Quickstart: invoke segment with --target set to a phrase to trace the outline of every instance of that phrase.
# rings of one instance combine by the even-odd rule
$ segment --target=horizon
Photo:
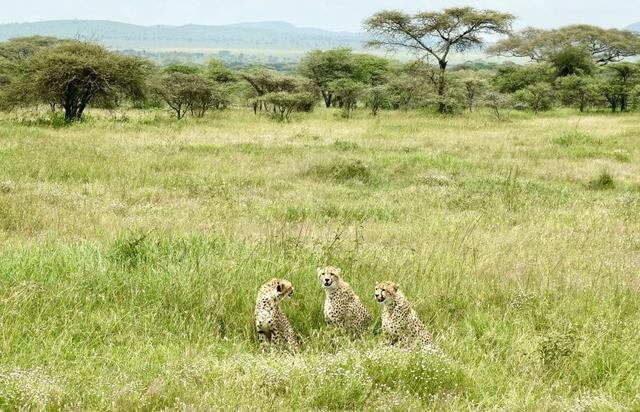
[[[0,25],[22,25],[43,23],[66,22],[100,22],[121,24],[147,28],[162,27],[185,27],[190,26],[213,27],[239,26],[265,24],[284,24],[296,29],[306,29],[321,30],[338,33],[342,32],[356,34],[362,33],[362,31],[336,30],[330,30],[322,27],[300,26],[285,20],[272,20],[250,21],[242,21],[217,24],[201,24],[197,23],[175,24],[165,24],[161,23],[155,24],[141,24],[115,20],[103,19],[91,19],[70,18],[66,19],[54,19],[18,22],[10,22],[0,23]]]
[[[264,20],[242,21],[223,23],[214,23],[210,24],[202,23],[186,23],[182,24],[152,23],[147,24],[143,23],[135,23],[126,21],[106,19],[76,18],[61,18],[57,19],[52,19],[25,21],[0,22],[0,26],[5,25],[23,25],[44,23],[67,22],[99,22],[120,24],[146,28],[165,27],[186,27],[190,26],[211,27],[246,26],[264,24],[284,24],[296,29],[303,29],[318,30],[336,33],[363,34],[365,30],[335,30],[323,27],[299,25],[286,20]],[[604,26],[595,24],[580,22],[575,22],[553,27],[548,27],[548,29],[573,25],[589,24],[606,28],[628,29],[632,26],[640,24],[640,20],[621,26]],[[525,27],[515,27],[516,31]]]
[[[362,32],[362,22],[376,12],[385,9],[396,9],[411,13],[422,10],[437,10],[445,8],[466,5],[480,9],[488,8],[511,13],[517,17],[513,29],[528,27],[550,28],[578,24],[590,24],[608,28],[625,28],[640,21],[640,14],[635,6],[628,4],[619,5],[614,9],[595,0],[581,1],[567,1],[560,4],[551,0],[540,0],[532,4],[526,0],[508,1],[502,0],[484,1],[474,0],[463,2],[444,0],[433,1],[428,7],[418,0],[403,0],[397,1],[383,0],[361,1],[346,3],[333,0],[301,6],[290,0],[277,0],[268,3],[260,0],[238,0],[232,4],[225,4],[222,8],[219,1],[208,3],[201,0],[185,0],[178,6],[165,0],[154,2],[147,0],[118,0],[112,1],[100,0],[88,3],[77,0],[68,0],[54,4],[44,0],[26,0],[22,3],[5,6],[0,24],[24,24],[63,20],[96,21],[107,21],[146,27],[163,26],[218,26],[270,22],[285,22],[299,28],[311,28],[337,32]]]

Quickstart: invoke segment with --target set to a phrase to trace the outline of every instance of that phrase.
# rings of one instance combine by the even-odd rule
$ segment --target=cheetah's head
[[[395,283],[388,281],[383,282],[379,282],[375,287],[375,291],[374,296],[378,303],[384,304],[388,304],[395,301],[396,296],[399,291],[399,285]]]
[[[340,268],[329,266],[317,269],[317,274],[320,281],[322,287],[326,289],[334,289],[337,287],[341,280],[340,276],[341,270]]]
[[[277,279],[273,278],[269,283],[272,287],[272,291],[273,297],[277,302],[285,298],[293,296],[294,289],[292,283],[287,280],[281,279]]]

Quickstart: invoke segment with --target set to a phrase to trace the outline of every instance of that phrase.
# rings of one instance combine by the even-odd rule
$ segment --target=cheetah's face
[[[336,287],[340,279],[341,269],[332,267],[328,266],[324,268],[318,268],[317,271],[318,277],[320,281],[322,287],[326,289],[332,289]]]
[[[292,297],[294,290],[292,283],[286,280],[281,280],[276,286],[276,290],[280,298],[291,297]]]
[[[283,279],[279,279],[275,281],[273,292],[276,301],[279,301],[285,298],[293,296],[294,289],[292,283]]]
[[[398,285],[392,282],[386,281],[388,282],[381,282],[376,285],[374,295],[377,302],[383,304],[391,302],[395,300],[396,293],[398,292]]]

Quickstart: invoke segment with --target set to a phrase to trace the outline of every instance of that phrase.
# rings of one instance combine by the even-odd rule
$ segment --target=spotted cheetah
[[[348,283],[341,278],[341,269],[328,266],[326,268],[317,268],[317,274],[321,284],[325,291],[326,295],[324,305],[324,318],[326,323],[337,327],[355,335],[360,335],[367,327],[371,320],[371,315],[363,305]]]
[[[298,343],[293,329],[285,314],[280,310],[279,305],[280,301],[286,297],[290,297],[293,293],[294,289],[291,283],[286,280],[275,278],[261,286],[258,293],[254,315],[256,328],[257,331],[261,349],[265,350],[271,345],[279,349],[283,349],[294,351],[298,349]]]
[[[382,331],[389,344],[405,347],[416,346],[427,348],[433,348],[433,340],[425,325],[419,319],[416,312],[411,306],[407,299],[399,289],[399,285],[388,281],[379,283],[375,286],[375,297],[378,303],[383,304],[383,309],[381,318],[382,324]]]

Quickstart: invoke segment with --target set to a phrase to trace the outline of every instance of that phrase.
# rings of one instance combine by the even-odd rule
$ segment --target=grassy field
[[[344,120],[323,109],[284,125],[239,109],[197,120],[174,121],[154,112],[131,112],[114,117],[96,112],[84,123],[65,128],[3,117],[0,127],[0,409],[68,410],[400,410],[572,410],[577,411],[640,410],[640,114],[619,115],[555,112],[537,116],[513,112],[508,121],[497,121],[487,113],[451,117],[395,112]],[[355,342],[324,328],[322,317],[323,292],[315,279],[316,266],[336,264],[378,320],[380,312],[372,296],[375,281],[396,280],[433,333],[444,354],[422,354],[384,348],[377,321],[368,337]],[[282,305],[305,346],[301,354],[259,354],[252,326],[253,305],[259,284],[275,276],[292,280],[297,293]]]

